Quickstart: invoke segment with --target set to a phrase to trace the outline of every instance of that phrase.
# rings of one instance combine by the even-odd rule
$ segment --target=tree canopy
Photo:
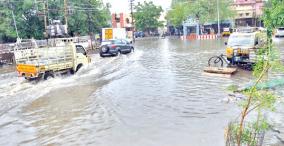
[[[64,4],[63,0],[58,1],[50,0],[38,1],[40,0],[11,0],[9,1],[0,1],[0,42],[12,41],[16,39],[16,32],[13,23],[12,15],[12,11],[14,12],[17,26],[19,33],[19,38],[29,38],[33,37],[37,39],[44,39],[44,2],[48,3],[47,23],[49,23],[53,20],[61,20],[64,24]],[[102,0],[68,0],[67,6],[68,16],[68,29],[69,35],[78,34],[83,35],[87,35],[89,32],[96,33],[100,32],[100,28],[109,26],[111,21],[109,7],[103,4]]]
[[[264,16],[263,14],[262,18],[264,22],[264,24],[268,29],[272,28],[275,28],[280,27],[284,25],[284,0],[269,0],[266,4],[266,6],[264,10]]]
[[[154,2],[148,2],[144,1],[144,3],[137,3],[139,4],[135,6],[135,10],[136,12],[134,13],[135,25],[138,30],[144,31],[148,31],[149,32],[151,30],[156,29],[164,24],[162,22],[158,20],[160,17],[163,10],[161,6],[157,6],[152,3]]]
[[[193,17],[199,20],[200,23],[211,22],[217,21],[217,0],[211,1],[213,0],[194,0],[190,1],[182,0],[175,0],[172,5],[172,9],[167,13],[167,20],[175,26],[181,25],[183,21],[187,19],[189,17]],[[235,13],[231,8],[233,1],[231,0],[219,0],[220,18],[221,20],[225,20],[229,19],[233,17]]]

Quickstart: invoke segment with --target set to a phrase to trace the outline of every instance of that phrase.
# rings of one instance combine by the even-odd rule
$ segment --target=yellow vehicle
[[[55,73],[69,72],[74,73],[80,69],[83,66],[89,63],[91,59],[87,55],[85,48],[83,46],[73,43],[73,39],[65,38],[53,40],[51,44],[40,46],[38,45],[35,40],[29,40],[25,42],[21,41],[22,42],[17,42],[14,51],[17,71],[19,75],[24,77],[29,80],[34,79],[39,79],[43,77],[46,81],[49,77],[54,77]]]
[[[230,36],[231,32],[230,33],[230,28],[223,28],[222,36],[225,37],[226,36]]]
[[[233,65],[241,65],[246,64],[251,65],[255,63],[259,48],[262,48],[265,44],[266,38],[264,33],[253,28],[247,28],[245,29],[240,29],[235,32],[231,34],[226,45],[227,45],[226,52],[227,60]]]

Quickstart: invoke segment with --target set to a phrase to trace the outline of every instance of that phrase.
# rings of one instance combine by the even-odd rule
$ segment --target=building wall
[[[132,27],[131,22],[131,18],[129,14],[123,13],[116,13],[112,14],[112,27],[115,28],[128,28]]]
[[[237,26],[241,25],[258,26],[260,18],[260,17],[263,13],[264,0],[236,0],[234,6],[235,9],[237,13],[236,20],[236,24]]]

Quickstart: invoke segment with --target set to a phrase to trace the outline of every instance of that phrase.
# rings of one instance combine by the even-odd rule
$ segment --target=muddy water
[[[235,102],[227,102],[228,93],[224,92],[227,86],[233,84],[246,85],[252,77],[249,72],[241,71],[234,76],[206,74],[202,72],[203,67],[207,65],[207,59],[214,55],[224,53],[223,41],[210,40],[186,42],[174,39],[152,39],[148,40],[141,40],[136,43],[136,49],[134,53],[113,58],[101,58],[96,55],[93,56],[93,63],[85,67],[77,74],[73,76],[64,76],[38,83],[31,83],[16,77],[16,72],[0,74],[0,145],[85,145],[108,146],[202,146],[209,146],[213,145],[220,146],[224,145],[224,129],[229,121],[233,120],[239,111]],[[280,110],[270,117],[280,131],[284,132],[284,122],[283,110]],[[283,137],[282,133],[271,132],[267,142],[274,143],[278,142],[277,137]],[[284,41],[278,39],[277,44],[283,47]],[[278,109],[284,109],[280,105]]]

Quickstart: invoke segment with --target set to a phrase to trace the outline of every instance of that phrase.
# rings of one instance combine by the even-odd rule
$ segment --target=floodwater
[[[0,73],[0,145],[6,146],[13,145],[33,146],[40,145],[83,145],[106,146],[224,146],[224,130],[228,123],[237,117],[239,110],[236,102],[228,102],[228,93],[225,88],[233,84],[244,86],[252,79],[250,72],[240,71],[235,75],[231,76],[225,75],[215,75],[203,73],[203,69],[207,64],[207,60],[212,56],[224,53],[224,44],[223,40],[185,41],[167,38],[169,39],[150,39],[137,41],[135,53],[108,58],[101,58],[97,55],[92,56],[93,63],[85,67],[73,76],[64,76],[37,83],[29,82],[17,77],[16,72]],[[268,134],[267,143],[277,143],[284,138],[284,103],[279,103],[277,112],[269,114],[269,118],[275,125],[277,130]],[[276,43],[284,49],[284,40]]]

